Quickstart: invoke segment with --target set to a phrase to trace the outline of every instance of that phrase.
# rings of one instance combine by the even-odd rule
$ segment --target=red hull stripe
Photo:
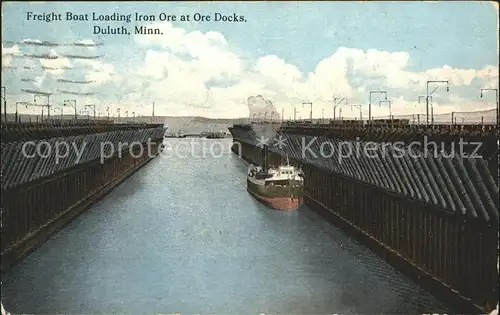
[[[251,194],[255,198],[266,205],[276,210],[287,211],[294,210],[298,208],[303,202],[303,198],[280,197],[271,198],[267,197],[260,196],[251,191],[247,189]]]

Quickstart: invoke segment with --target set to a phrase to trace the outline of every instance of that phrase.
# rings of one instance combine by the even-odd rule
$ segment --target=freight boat
[[[205,134],[206,139],[224,139],[226,136],[227,135],[223,132],[210,132]]]
[[[248,169],[247,178],[247,189],[250,194],[262,203],[276,210],[289,211],[297,209],[303,202],[303,176],[302,171],[292,166],[287,161],[287,165],[282,165],[275,168],[267,168],[266,155],[265,153],[264,167],[250,165]],[[265,146],[265,151],[267,154],[267,149]]]

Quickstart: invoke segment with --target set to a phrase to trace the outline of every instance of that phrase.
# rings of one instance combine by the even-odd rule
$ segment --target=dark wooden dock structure
[[[306,203],[378,254],[424,288],[462,313],[487,313],[496,307],[498,300],[498,240],[499,206],[497,125],[410,125],[407,120],[381,120],[368,123],[361,121],[332,121],[328,124],[317,124],[294,122],[273,125],[264,123],[234,125],[230,130],[234,140],[232,151],[251,163],[260,162],[263,156],[260,140],[272,127],[283,140],[283,146],[269,144],[269,163],[277,164],[286,160],[304,170]],[[370,157],[362,151],[372,145]],[[362,153],[348,152],[349,148],[359,148]],[[376,145],[391,144],[385,147]]]
[[[2,192],[1,207],[2,211],[1,250],[1,263],[2,273],[69,221],[149,161],[159,152],[165,131],[164,126],[159,124],[125,124],[115,125],[107,122],[97,123],[74,122],[70,124],[53,123],[47,124],[28,123],[18,124],[2,124],[1,143],[2,172],[1,185]],[[150,154],[146,151],[149,142]]]

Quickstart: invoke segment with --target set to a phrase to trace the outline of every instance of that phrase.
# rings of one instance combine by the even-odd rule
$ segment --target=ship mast
[[[263,148],[263,171],[267,173],[268,171],[267,159],[268,155],[268,149],[267,145],[264,145]]]
[[[291,180],[291,176],[292,175],[288,174],[288,180],[289,194],[292,199],[293,199],[293,195],[291,190],[292,190]],[[287,166],[290,166],[289,162],[289,158],[287,153],[286,155],[287,161]],[[295,169],[292,173],[292,174],[295,178]]]

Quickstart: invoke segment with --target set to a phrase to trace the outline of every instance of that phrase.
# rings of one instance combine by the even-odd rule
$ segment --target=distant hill
[[[196,116],[186,116],[182,117],[170,116],[158,116],[150,117],[122,117],[119,119],[116,117],[109,118],[115,122],[126,123],[162,123],[167,124],[170,132],[177,132],[181,130],[185,133],[220,132],[219,131],[227,132],[229,127],[238,122],[243,121],[240,119],[215,119]],[[26,122],[30,121],[34,122],[41,121],[41,115],[34,115],[20,114],[19,118],[21,122]],[[52,115],[51,118],[56,119],[73,120],[75,115]],[[13,122],[15,119],[15,114],[7,113],[7,120]],[[93,116],[81,115],[77,118],[84,120],[93,119]],[[106,117],[98,117],[95,119],[106,119]],[[2,113],[1,120],[3,122],[4,118]],[[47,119],[46,115],[43,119]]]

